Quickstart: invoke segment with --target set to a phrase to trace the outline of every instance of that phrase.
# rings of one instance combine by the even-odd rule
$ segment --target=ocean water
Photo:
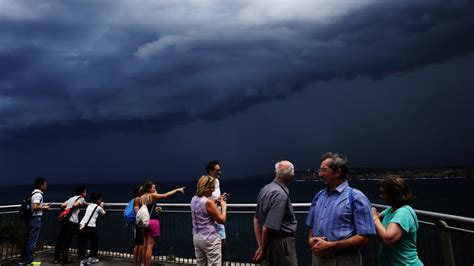
[[[474,186],[474,178],[455,178],[451,179],[436,179],[408,180],[408,184],[416,198],[413,207],[417,209],[471,217],[474,217],[474,207],[472,203],[472,194]],[[253,180],[227,180],[223,177],[221,181],[221,191],[229,193],[229,203],[255,203],[258,192],[266,183],[271,182],[272,178]],[[85,184],[88,192],[99,191],[103,193],[105,202],[124,203],[131,199],[135,183],[108,183],[106,184]],[[316,192],[325,187],[321,181],[307,181],[299,182],[295,181],[289,186],[292,203],[309,203]],[[156,181],[158,192],[163,193],[180,186],[187,186],[185,195],[178,194],[160,202],[167,203],[189,203],[195,191],[195,182],[172,183]],[[1,186],[0,191],[0,205],[19,204],[24,197],[33,190],[31,186]],[[48,189],[45,194],[45,202],[62,202],[74,194],[74,185],[64,185],[48,184]],[[350,185],[364,192],[372,203],[383,204],[378,194],[377,181],[373,180],[349,180]]]

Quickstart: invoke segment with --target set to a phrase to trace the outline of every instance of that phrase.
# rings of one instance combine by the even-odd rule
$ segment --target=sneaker
[[[94,264],[99,262],[99,259],[96,257],[90,257],[88,260],[88,264]]]

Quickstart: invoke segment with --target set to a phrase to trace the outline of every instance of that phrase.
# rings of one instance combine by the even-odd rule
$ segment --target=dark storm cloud
[[[135,5],[127,1],[104,1],[92,4],[85,2],[31,2],[5,1],[0,16],[0,79],[0,149],[28,149],[46,141],[90,137],[119,130],[143,130],[160,132],[191,121],[220,119],[263,101],[284,98],[317,82],[335,79],[350,79],[360,76],[383,77],[393,73],[408,71],[472,52],[474,48],[474,1],[399,1],[321,2],[315,1],[275,2],[259,1],[230,3],[209,1],[145,2]]]

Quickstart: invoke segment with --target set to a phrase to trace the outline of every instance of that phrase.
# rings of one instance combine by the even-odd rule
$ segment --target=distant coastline
[[[413,179],[446,179],[469,178],[474,178],[474,167],[467,168],[427,168],[405,169],[368,168],[354,168],[349,171],[348,176],[350,179],[363,180],[376,180],[385,175],[400,175],[406,178]],[[297,181],[315,181],[320,180],[317,171],[313,169],[309,169],[304,171],[298,171],[295,173]]]

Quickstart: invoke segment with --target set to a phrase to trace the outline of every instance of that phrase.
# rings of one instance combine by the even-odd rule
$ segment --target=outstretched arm
[[[185,187],[181,187],[170,191],[163,194],[156,193],[152,194],[151,195],[152,199],[157,200],[167,198],[177,193],[178,192],[182,192],[180,193],[184,194],[184,191]]]

